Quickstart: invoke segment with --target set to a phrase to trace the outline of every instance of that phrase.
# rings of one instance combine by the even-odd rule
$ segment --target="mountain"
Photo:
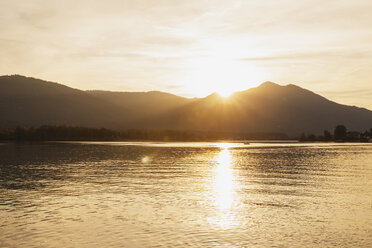
[[[59,84],[16,75],[0,77],[0,127],[53,125],[65,125],[95,127],[106,127],[120,130],[130,128],[185,130],[199,131],[234,132],[255,133],[280,132],[298,136],[301,132],[320,134],[326,129],[331,130],[338,124],[346,125],[349,130],[362,131],[372,128],[372,112],[366,109],[338,104],[312,92],[294,85],[281,86],[271,82],[266,82],[255,88],[235,93],[228,98],[223,98],[215,93],[203,98],[189,99],[162,92],[121,92],[99,91],[82,91]]]
[[[136,119],[149,118],[171,110],[184,105],[193,101],[192,99],[185,98],[162,92],[121,92],[99,91],[84,91],[71,88],[61,84],[45,81],[38,79],[16,75],[0,77],[0,127],[30,126],[51,125],[64,125],[94,127],[103,127],[115,129],[124,129],[136,126]]]
[[[152,118],[164,113],[168,112],[172,110],[186,105],[196,100],[194,99],[184,98],[171,94],[158,91],[142,92],[119,92],[105,91],[94,90],[90,91],[86,91],[91,95],[111,103],[118,107],[131,110],[134,116],[139,119],[143,119]]]
[[[366,109],[338,104],[312,92],[294,85],[281,86],[271,82],[265,82],[258,87],[235,93],[226,100],[215,93],[164,115],[151,122],[153,126],[158,126],[163,128],[192,129],[214,131],[247,132],[253,133],[260,132],[281,132],[293,135],[298,135],[302,132],[321,134],[325,129],[332,130],[337,124],[345,124],[350,130],[362,131],[369,130],[372,126],[372,112]]]
[[[129,115],[125,109],[119,108],[112,104],[90,95],[83,91],[75,89],[59,84],[17,75],[11,76],[0,76],[0,127],[13,127],[18,125],[25,126],[56,125],[65,125],[95,127],[100,127],[119,128],[125,121]]]

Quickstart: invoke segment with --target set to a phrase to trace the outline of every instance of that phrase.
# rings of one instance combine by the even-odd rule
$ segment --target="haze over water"
[[[214,143],[97,143],[0,144],[0,247],[314,247],[369,247],[372,243],[372,144],[262,144]]]

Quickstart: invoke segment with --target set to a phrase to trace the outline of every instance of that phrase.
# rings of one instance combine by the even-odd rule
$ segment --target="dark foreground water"
[[[246,145],[238,144],[164,143],[160,144],[142,143],[45,143],[41,144],[0,144],[0,247],[372,247],[372,145],[330,144],[256,144]]]

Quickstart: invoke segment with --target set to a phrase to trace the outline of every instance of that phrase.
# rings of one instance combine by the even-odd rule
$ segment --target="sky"
[[[215,92],[226,94],[255,87],[267,80],[283,85],[296,84],[340,103],[372,108],[372,0],[366,0],[214,0],[96,0],[31,0],[0,0],[0,75],[19,74],[61,83],[79,89],[95,89],[119,91],[146,91],[155,90],[164,91],[187,97],[202,97]]]

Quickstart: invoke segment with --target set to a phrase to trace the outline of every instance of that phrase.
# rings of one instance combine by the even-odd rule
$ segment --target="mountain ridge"
[[[332,129],[338,124],[343,124],[356,131],[363,131],[372,127],[372,111],[364,108],[339,104],[313,92],[293,84],[283,86],[269,81],[263,83],[257,87],[233,93],[229,98],[223,98],[215,92],[203,98],[188,98],[161,91],[137,92],[129,92],[94,90],[85,91],[69,87],[61,84],[18,75],[12,76],[0,76],[0,127],[52,125],[75,125],[93,127],[104,127],[116,129],[138,128],[149,129],[165,129],[228,132],[280,132],[292,135],[297,135],[302,132],[310,133],[320,133],[326,129]]]

